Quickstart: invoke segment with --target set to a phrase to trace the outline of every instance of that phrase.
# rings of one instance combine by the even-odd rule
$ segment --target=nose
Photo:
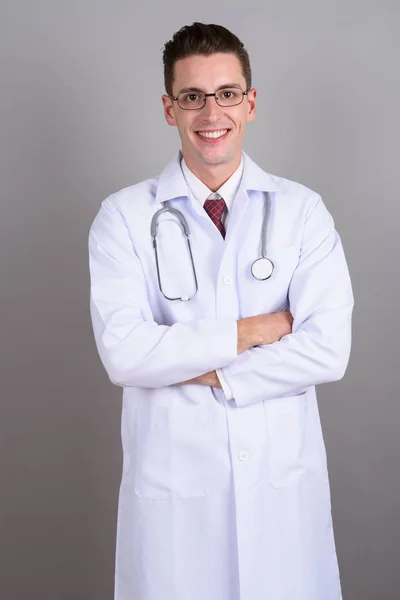
[[[214,96],[206,96],[206,103],[202,110],[202,116],[208,118],[208,120],[218,120],[221,115],[221,107],[217,103]]]

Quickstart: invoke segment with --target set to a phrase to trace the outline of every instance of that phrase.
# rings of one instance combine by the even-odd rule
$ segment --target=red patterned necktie
[[[223,238],[225,239],[225,230],[224,226],[221,221],[226,205],[224,199],[217,193],[212,193],[207,199],[204,204],[204,208],[207,213],[220,232]]]

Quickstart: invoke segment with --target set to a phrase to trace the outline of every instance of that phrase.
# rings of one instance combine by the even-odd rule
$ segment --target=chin
[[[228,163],[232,161],[235,155],[233,152],[228,153],[226,152],[222,154],[215,154],[211,153],[202,155],[202,163],[210,165],[216,165]]]

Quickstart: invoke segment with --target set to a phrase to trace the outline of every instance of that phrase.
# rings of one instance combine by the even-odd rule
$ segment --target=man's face
[[[214,97],[207,97],[206,104],[202,109],[194,110],[185,110],[179,107],[176,101],[171,100],[167,95],[163,95],[164,112],[168,125],[177,126],[182,144],[182,150],[186,160],[193,166],[197,165],[201,168],[207,165],[229,164],[235,162],[241,154],[243,140],[247,123],[255,118],[256,110],[256,89],[251,89],[239,105],[228,107],[222,107],[217,104]],[[208,93],[213,93],[225,86],[239,86],[241,90],[246,91],[246,82],[242,72],[241,65],[236,55],[224,53],[216,53],[209,56],[196,55],[177,61],[174,68],[174,78],[172,90],[173,96],[177,97],[182,90],[189,90],[193,88]],[[200,134],[206,132],[225,132],[219,137],[205,137]]]

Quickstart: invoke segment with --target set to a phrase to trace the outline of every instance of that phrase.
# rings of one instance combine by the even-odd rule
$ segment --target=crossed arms
[[[285,311],[281,312],[250,317],[238,320],[237,325],[237,351],[238,355],[255,346],[259,346],[269,344],[279,340],[286,335],[292,333],[293,316],[288,312]],[[177,385],[190,384],[198,384],[215,387],[222,387],[216,371],[212,371],[186,381],[181,382]]]
[[[242,406],[273,398],[301,393],[311,386],[340,379],[346,370],[350,351],[353,298],[349,275],[340,238],[334,228],[333,219],[316,193],[310,199],[302,226],[302,240],[298,264],[293,274],[288,291],[289,313],[262,314],[239,320],[221,318],[217,320],[199,318],[167,326],[157,324],[154,320],[147,294],[147,285],[140,261],[134,250],[124,218],[115,204],[109,199],[105,200],[92,226],[89,238],[91,285],[91,314],[98,351],[111,381],[118,385],[130,387],[156,388],[187,383],[220,386],[215,371],[221,369],[237,405]]]

